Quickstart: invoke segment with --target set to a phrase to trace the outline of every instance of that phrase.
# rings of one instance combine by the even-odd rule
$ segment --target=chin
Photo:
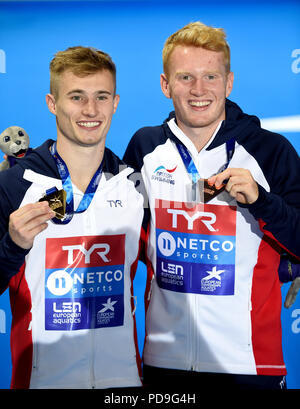
[[[209,127],[212,123],[212,121],[193,121],[186,123],[186,126],[190,128],[200,128]]]

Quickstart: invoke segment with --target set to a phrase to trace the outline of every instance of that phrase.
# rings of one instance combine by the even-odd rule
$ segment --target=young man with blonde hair
[[[300,227],[300,160],[294,149],[284,137],[262,129],[258,118],[246,114],[234,103],[228,99],[233,86],[234,75],[230,70],[230,51],[223,30],[196,22],[187,25],[168,38],[163,49],[164,72],[161,76],[161,89],[165,96],[172,100],[175,110],[162,125],[140,129],[132,138],[124,156],[125,162],[141,170],[149,200],[150,216],[146,252],[148,271],[146,302],[146,338],[143,356],[145,384],[153,388],[171,390],[218,391],[224,388],[253,389],[284,389],[286,371],[282,352],[281,329],[281,294],[278,268],[283,250],[300,259],[299,231]]]
[[[85,47],[72,47],[56,54],[50,65],[51,93],[46,96],[47,108],[56,116],[57,140],[48,140],[33,151],[31,155],[0,175],[1,208],[0,217],[0,284],[2,292],[9,286],[12,310],[11,346],[12,350],[12,388],[77,388],[116,388],[141,387],[140,360],[137,345],[132,284],[137,263],[141,225],[143,214],[143,198],[135,189],[128,177],[132,171],[104,145],[112,118],[118,106],[119,97],[116,93],[116,68],[109,55],[99,50]]]

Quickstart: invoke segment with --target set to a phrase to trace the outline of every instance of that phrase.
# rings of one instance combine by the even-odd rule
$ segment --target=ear
[[[119,103],[120,97],[117,93],[114,98],[113,105],[113,115],[116,111]]]
[[[46,101],[49,111],[55,115],[56,115],[56,104],[55,97],[51,94],[47,94],[46,97]]]
[[[229,72],[227,76],[226,91],[226,97],[227,99],[230,94],[233,88],[233,84],[234,76],[233,72]]]
[[[170,99],[171,97],[169,87],[169,82],[166,75],[163,72],[160,77],[160,81],[161,89],[163,93],[166,97]]]

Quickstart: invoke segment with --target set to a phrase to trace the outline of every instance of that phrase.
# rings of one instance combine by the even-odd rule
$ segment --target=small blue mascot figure
[[[11,126],[4,130],[0,135],[0,149],[4,154],[4,161],[0,163],[0,172],[11,167],[16,163],[16,160],[22,158],[32,151],[32,148],[29,148],[29,137],[25,130],[18,126]]]

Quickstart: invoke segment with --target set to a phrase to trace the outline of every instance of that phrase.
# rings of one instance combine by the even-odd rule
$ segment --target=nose
[[[200,96],[204,94],[205,92],[205,87],[204,82],[202,78],[197,78],[199,79],[195,79],[195,80],[193,83],[190,91],[192,95],[196,96]]]
[[[18,145],[22,144],[21,143],[21,141],[20,140],[16,140],[15,144],[16,143]]]
[[[83,110],[83,114],[90,117],[95,117],[98,113],[98,109],[96,100],[92,99],[88,99],[85,104]]]

